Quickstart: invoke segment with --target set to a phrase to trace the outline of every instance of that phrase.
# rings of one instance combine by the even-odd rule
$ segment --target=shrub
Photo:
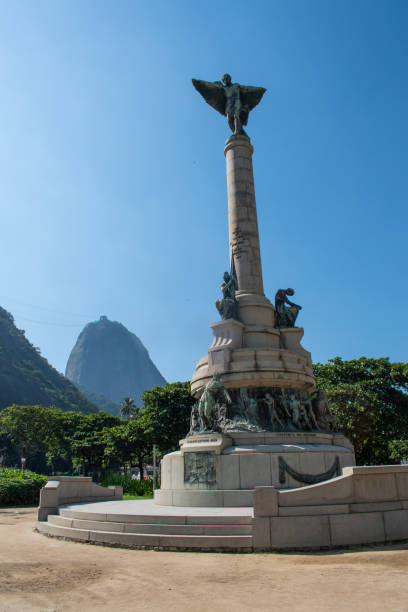
[[[0,506],[21,505],[33,505],[38,504],[40,489],[47,483],[47,477],[27,470],[23,470],[12,468],[0,468]]]
[[[151,479],[140,480],[134,479],[128,474],[120,474],[113,472],[108,472],[101,478],[101,485],[105,487],[114,485],[123,487],[123,493],[138,496],[153,496],[153,480]]]

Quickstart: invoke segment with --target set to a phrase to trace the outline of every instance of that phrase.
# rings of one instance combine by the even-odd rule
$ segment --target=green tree
[[[72,473],[73,469],[73,464],[72,443],[76,432],[83,426],[83,421],[87,418],[84,414],[77,412],[64,412],[57,410],[54,436],[48,445],[48,449],[46,453],[47,458],[53,469],[53,473],[58,472]]]
[[[139,413],[139,409],[136,405],[133,398],[125,397],[120,404],[120,415],[121,417],[129,420],[135,417]]]
[[[101,411],[100,412],[84,416],[72,435],[71,442],[71,449],[73,464],[77,469],[81,465],[85,474],[99,475],[104,467],[110,467],[109,461],[107,463],[105,452],[106,443],[105,436],[105,430],[120,424],[120,418]]]
[[[357,464],[373,464],[396,463],[397,455],[391,453],[391,445],[396,441],[407,437],[408,427],[408,364],[390,362],[388,358],[371,359],[364,357],[355,360],[343,361],[339,356],[324,364],[318,363],[313,366],[318,387],[326,390],[332,411],[337,420],[339,428],[355,445]]]
[[[105,455],[110,461],[126,467],[137,463],[140,471],[140,478],[143,479],[143,464],[152,453],[152,445],[150,437],[145,431],[143,424],[139,418],[105,430],[104,435],[106,445],[105,448]]]
[[[53,407],[45,407],[40,405],[32,406],[20,406],[15,405],[6,408],[0,412],[0,433],[6,436],[15,446],[20,457],[24,456],[27,460],[27,467],[36,468],[33,464],[35,459],[38,461],[38,454],[45,454],[49,448],[56,443],[57,435],[56,433],[59,410]]]
[[[17,446],[12,441],[7,434],[1,431],[1,424],[0,426],[0,468],[4,466],[15,466],[20,465],[21,454],[20,454]]]
[[[389,444],[390,457],[397,462],[407,464],[408,462],[408,431],[405,434],[406,437],[403,439],[391,441]]]
[[[144,392],[142,397],[143,403],[143,407],[139,418],[146,435],[148,436],[152,443],[156,443],[162,453],[170,452],[179,448],[178,441],[185,437],[189,430],[191,409],[195,401],[190,392],[190,386],[189,382],[176,382],[174,383],[168,383],[162,386],[157,386]]]

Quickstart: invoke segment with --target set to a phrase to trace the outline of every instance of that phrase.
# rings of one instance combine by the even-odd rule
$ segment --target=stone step
[[[252,552],[252,535],[193,535],[145,533],[128,533],[109,531],[91,530],[65,527],[47,522],[38,522],[38,530],[45,534],[79,541],[138,548],[151,548],[175,550],[202,550]]]
[[[154,524],[154,523],[172,525],[227,525],[231,524],[238,525],[252,525],[252,516],[248,515],[213,515],[197,514],[188,516],[184,513],[176,514],[155,514],[121,514],[94,512],[80,509],[76,510],[71,508],[60,508],[59,513],[61,516],[75,519],[121,523]]]
[[[252,535],[252,524],[187,524],[167,524],[167,517],[164,523],[151,523],[151,516],[148,523],[124,522],[103,521],[87,520],[71,518],[63,515],[49,515],[48,520],[50,524],[64,527],[97,531],[102,531],[132,533],[165,534],[170,535]],[[232,520],[237,517],[231,517]]]

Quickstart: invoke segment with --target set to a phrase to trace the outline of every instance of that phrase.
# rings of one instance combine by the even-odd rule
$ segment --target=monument
[[[122,500],[122,487],[103,488],[92,483],[90,478],[51,476],[41,492],[37,529],[47,535],[93,543],[163,550],[249,551],[314,549],[398,541],[408,539],[408,465],[355,466],[353,446],[343,435],[339,434],[324,391],[316,388],[310,353],[300,345],[304,330],[296,325],[301,307],[291,300],[295,292],[292,288],[275,289],[274,305],[264,295],[252,166],[253,147],[242,127],[247,125],[249,113],[261,100],[266,89],[233,84],[229,75],[224,75],[222,82],[192,81],[209,104],[226,117],[232,133],[225,146],[227,168],[230,270],[224,273],[220,297],[215,306],[221,320],[211,324],[213,341],[206,354],[198,363],[191,381],[191,391],[196,400],[191,413],[190,430],[180,442],[180,450],[166,455],[161,462],[161,488],[155,492],[154,500]]]
[[[277,289],[273,305],[264,293],[252,163],[253,147],[243,127],[247,125],[249,114],[261,100],[267,89],[235,84],[226,73],[220,83],[193,79],[193,85],[209,105],[226,117],[232,133],[225,145],[228,198],[229,248],[230,271],[225,272],[221,287],[222,297],[215,303],[221,320],[211,324],[213,341],[206,355],[198,362],[191,381],[191,392],[197,401],[192,411],[190,431],[180,443],[180,450],[163,457],[161,469],[161,488],[155,495],[156,504],[185,506],[204,505],[246,506],[251,504],[255,486],[271,485],[287,489],[324,481],[340,474],[343,467],[355,465],[353,446],[343,435],[336,433],[334,419],[330,414],[324,392],[316,389],[310,353],[301,346],[304,329],[295,325],[301,307],[288,299],[295,294],[292,288]]]

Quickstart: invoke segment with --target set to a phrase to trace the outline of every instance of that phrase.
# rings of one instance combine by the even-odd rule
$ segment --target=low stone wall
[[[273,487],[256,487],[254,493],[253,545],[255,550],[313,549],[385,542],[408,539],[408,465],[387,466],[343,467],[341,476],[321,483],[297,489],[287,490],[278,490]]]
[[[38,511],[38,521],[46,521],[49,514],[58,514],[58,510],[59,506],[67,504],[103,501],[116,500],[121,500],[123,496],[123,487],[117,486],[103,487],[94,483],[90,477],[50,476],[46,485],[40,490],[40,501]]]

